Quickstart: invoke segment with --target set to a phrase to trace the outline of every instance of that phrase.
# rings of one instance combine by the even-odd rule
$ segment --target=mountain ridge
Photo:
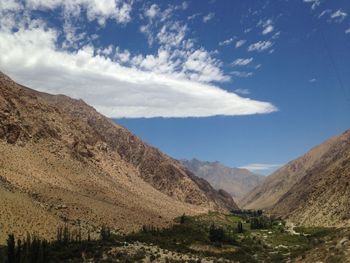
[[[194,214],[212,210],[226,211],[237,206],[233,200],[225,193],[214,190],[206,181],[196,177],[177,161],[145,143],[125,129],[97,112],[83,101],[70,98],[64,95],[53,95],[32,90],[16,83],[4,74],[0,72],[0,169],[2,178],[16,189],[13,193],[0,184],[0,192],[12,199],[25,197],[26,202],[33,203],[35,212],[52,216],[57,223],[67,220],[73,224],[80,218],[90,228],[94,229],[97,225],[104,224],[119,228],[124,231],[135,230],[144,224],[165,225],[171,222],[172,218],[183,213]],[[4,209],[9,213],[16,213],[9,201]],[[36,231],[39,227],[33,226],[27,230]],[[34,219],[27,212],[30,221],[34,224]],[[7,222],[0,222],[3,227]],[[47,229],[38,233],[50,231]]]
[[[191,160],[181,160],[181,163],[191,171],[198,176],[210,182],[212,186],[216,189],[223,189],[233,196],[235,200],[239,201],[242,196],[254,188],[264,177],[256,174],[246,169],[238,168],[234,168],[228,167],[224,165],[217,161],[215,162],[201,161],[194,158]]]
[[[341,134],[333,137],[314,147],[308,152],[302,156],[290,162],[269,176],[259,185],[255,188],[242,199],[241,203],[245,209],[264,209],[273,215],[292,220],[296,223],[305,225],[328,226],[339,226],[350,225],[350,213],[346,212],[350,209],[350,198],[349,187],[344,188],[350,181],[350,129]]]

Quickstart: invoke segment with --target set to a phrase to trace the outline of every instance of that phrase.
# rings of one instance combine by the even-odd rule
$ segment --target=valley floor
[[[190,217],[184,215],[176,219],[171,228],[159,229],[149,226],[144,226],[142,230],[126,235],[120,235],[107,228],[100,229],[100,239],[94,240],[83,238],[77,233],[71,233],[68,228],[61,229],[61,233],[56,240],[48,243],[28,239],[22,242],[22,250],[14,247],[15,254],[11,257],[18,257],[17,253],[22,255],[22,261],[11,261],[15,262],[243,262],[304,262],[308,263],[321,262],[327,263],[350,262],[350,229],[316,228],[294,227],[280,220],[274,220],[257,213],[249,214],[233,214],[227,215],[214,212],[202,215]],[[0,248],[0,262],[7,262],[9,248],[4,247]],[[32,261],[24,261],[24,257]],[[28,248],[23,251],[23,245]]]

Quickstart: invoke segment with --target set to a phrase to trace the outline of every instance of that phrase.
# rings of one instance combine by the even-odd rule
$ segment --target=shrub
[[[212,224],[209,229],[209,240],[214,243],[220,243],[224,241],[225,237],[225,232],[223,228],[221,227],[217,227],[213,224]]]

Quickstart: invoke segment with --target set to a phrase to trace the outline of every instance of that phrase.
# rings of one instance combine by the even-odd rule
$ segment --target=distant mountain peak
[[[234,198],[238,200],[245,194],[252,189],[264,178],[259,175],[253,173],[246,169],[235,168],[231,168],[226,166],[218,161],[208,162],[210,161],[201,161],[195,158],[191,160],[181,160],[182,164],[190,170],[196,175],[205,179],[209,182],[217,189],[222,189],[226,191],[231,194]]]

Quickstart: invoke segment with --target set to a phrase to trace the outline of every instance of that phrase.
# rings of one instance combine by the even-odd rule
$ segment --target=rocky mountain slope
[[[0,196],[9,201],[1,204],[0,228],[19,233],[28,230],[32,232],[53,234],[57,224],[66,221],[73,225],[79,222],[91,230],[104,223],[113,228],[128,231],[138,228],[144,224],[164,225],[169,223],[172,218],[183,213],[192,214],[211,210],[224,210],[237,207],[234,201],[226,192],[214,190],[205,180],[198,178],[186,169],[178,162],[145,143],[122,127],[103,116],[82,101],[59,95],[55,96],[35,91],[17,84],[4,74],[0,74]],[[0,231],[0,242],[8,231]],[[22,204],[24,210],[17,208],[16,202]],[[51,218],[53,223],[49,224],[45,217]],[[17,218],[23,218],[25,224]],[[25,227],[20,229],[18,223]]]
[[[296,223],[307,225],[338,226],[350,225],[350,131],[348,130],[342,134],[333,138],[314,148],[303,156],[289,163],[265,179],[262,184],[257,187],[243,199],[244,208],[264,209],[268,209],[272,214],[290,219]]]
[[[238,200],[259,184],[264,177],[253,173],[246,169],[232,168],[225,166],[219,162],[208,162],[200,161],[196,159],[191,160],[182,160],[181,163],[196,175],[204,179],[210,183],[214,188],[219,189],[223,189],[233,196],[235,200]]]
[[[299,180],[286,194],[284,194],[274,206],[271,212],[276,215],[290,218],[292,221],[306,225],[339,226],[350,226],[350,129],[336,139],[326,153],[324,153],[317,163],[312,168],[308,169],[304,177]]]

